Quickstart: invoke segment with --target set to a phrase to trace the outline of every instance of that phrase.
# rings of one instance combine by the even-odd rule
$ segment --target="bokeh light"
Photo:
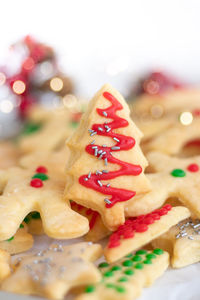
[[[0,86],[2,86],[5,82],[6,81],[6,77],[4,73],[0,72]]]
[[[64,96],[63,99],[63,103],[64,107],[68,108],[72,108],[72,107],[76,106],[77,102],[77,98],[73,95],[72,94],[68,94]]]
[[[153,118],[158,118],[162,117],[163,113],[164,113],[164,109],[162,105],[154,104],[156,105],[152,105],[150,111],[151,114]]]
[[[0,103],[0,111],[4,113],[10,113],[13,109],[13,105],[11,101],[4,99],[6,100],[2,100]]]
[[[35,64],[34,60],[32,60],[34,59],[30,57],[26,59],[23,64],[23,68],[28,71],[32,70],[34,68]]]
[[[193,116],[191,112],[182,112],[180,115],[179,119],[180,119],[181,124],[185,125],[189,125],[191,124],[193,120]]]
[[[26,87],[25,83],[21,80],[16,80],[14,83],[12,88],[15,93],[19,95],[24,93],[24,92],[26,88]]]
[[[50,86],[53,91],[58,92],[62,90],[63,86],[63,81],[62,79],[58,77],[53,77],[55,78],[52,78],[50,82]]]

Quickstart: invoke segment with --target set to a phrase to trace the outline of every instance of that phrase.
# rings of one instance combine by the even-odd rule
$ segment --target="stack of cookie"
[[[130,109],[120,93],[108,85],[104,85],[92,99],[82,117],[78,128],[73,128],[78,122],[81,110],[72,115],[69,110],[49,111],[36,107],[30,113],[30,122],[24,135],[19,138],[15,146],[8,144],[3,146],[11,149],[0,170],[0,186],[1,190],[0,203],[0,278],[2,290],[17,293],[42,296],[52,299],[63,299],[67,293],[75,293],[76,300],[110,300],[115,299],[132,300],[138,298],[143,288],[149,286],[166,271],[169,265],[178,268],[200,261],[198,249],[200,242],[200,214],[198,174],[200,163],[200,157],[184,157],[191,152],[182,151],[183,145],[189,142],[188,138],[196,139],[198,134],[193,127],[186,133],[186,137],[182,138],[185,127],[174,118],[180,107],[171,100],[172,105],[167,113],[171,117],[162,118],[160,126],[158,120],[151,120],[144,130],[144,136],[134,122],[134,117],[141,128],[143,124],[133,112],[130,117]],[[70,240],[69,245],[56,242],[40,251],[25,252],[33,246],[33,238],[35,234],[45,234],[54,239]],[[144,109],[139,99],[135,104],[141,112],[146,110],[148,105],[158,106],[156,100],[144,101]],[[185,109],[186,101],[176,97],[181,109]],[[93,263],[103,255],[106,259],[97,266]],[[10,254],[26,252],[16,259],[14,255],[11,261]],[[76,243],[76,238],[84,236],[85,242]],[[194,115],[190,126],[199,122]],[[195,102],[191,100],[191,109],[196,111]],[[177,143],[176,147],[172,147],[173,143]]]

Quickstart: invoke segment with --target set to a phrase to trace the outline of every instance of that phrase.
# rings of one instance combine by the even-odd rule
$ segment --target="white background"
[[[1,0],[0,17],[0,63],[5,56],[9,45],[28,33],[55,47],[58,51],[60,62],[66,72],[74,78],[78,94],[85,97],[90,96],[105,82],[110,82],[126,96],[131,83],[146,70],[157,69],[164,69],[178,76],[185,81],[196,83],[200,82],[200,0],[194,0],[119,0],[33,0]]]

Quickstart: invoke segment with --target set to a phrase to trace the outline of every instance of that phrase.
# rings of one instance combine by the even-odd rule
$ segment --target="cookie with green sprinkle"
[[[141,293],[143,287],[149,286],[159,277],[160,277],[167,268],[169,263],[169,254],[161,249],[157,249],[150,251],[144,250],[142,249],[133,254],[129,254],[125,257],[115,264],[108,264],[107,262],[103,262],[99,264],[99,269],[102,274],[103,278],[101,282],[96,284],[86,286],[84,293],[78,296],[75,300],[132,300],[138,297]]]

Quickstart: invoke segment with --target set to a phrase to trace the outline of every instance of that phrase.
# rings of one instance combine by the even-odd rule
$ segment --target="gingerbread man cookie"
[[[6,185],[0,198],[0,217],[1,221],[0,228],[0,241],[11,238],[15,234],[21,223],[28,214],[33,211],[36,211],[40,213],[45,233],[51,237],[63,239],[76,237],[84,234],[89,231],[88,220],[71,209],[69,204],[63,198],[63,192],[64,182],[57,178],[57,173],[52,173],[44,166],[39,166],[32,170],[25,170],[18,168],[9,171],[9,177]]]
[[[127,201],[133,198],[135,194],[146,193],[150,188],[150,184],[144,174],[144,170],[147,165],[147,161],[143,155],[139,145],[142,134],[131,120],[129,114],[129,109],[123,97],[114,89],[109,85],[104,85],[100,91],[95,95],[81,121],[79,128],[73,136],[66,142],[70,150],[70,156],[67,167],[67,180],[65,194],[65,198],[68,200],[72,199],[79,204],[99,212],[107,228],[112,230],[124,222],[124,206]]]
[[[100,245],[87,243],[81,243],[68,246],[57,245],[53,245],[48,248],[33,255],[22,257],[20,262],[13,274],[2,283],[2,290],[17,293],[31,295],[37,295],[49,298],[50,299],[63,299],[65,295],[69,290],[70,288],[93,283],[100,281],[101,277],[99,272],[95,266],[89,261],[94,261],[100,257],[102,252]]]
[[[174,225],[190,216],[190,213],[188,209],[184,207],[173,207],[168,204],[162,208],[154,211],[146,215],[142,215],[137,217],[130,218],[125,221],[124,225],[119,226],[119,227],[109,238],[109,242],[107,246],[104,250],[104,254],[108,262],[112,262],[116,261],[121,258],[125,255],[132,251],[136,250],[152,241],[154,239],[166,232]]]
[[[166,251],[170,253],[171,259],[171,264],[173,268],[180,268],[200,261],[200,253],[199,249],[200,245],[200,219],[187,219],[174,226],[167,232],[152,242],[153,247],[157,248],[158,246],[162,246]]]
[[[147,287],[153,284],[156,279],[162,275],[167,268],[169,263],[169,254],[158,248],[152,251],[147,251],[142,249],[138,251],[134,254],[130,254],[115,264],[110,265],[106,262],[100,263],[99,268],[103,276],[103,280],[99,283],[87,286],[85,289],[85,293],[77,297],[76,300],[123,300],[131,300],[135,299],[140,296],[143,287]]]

